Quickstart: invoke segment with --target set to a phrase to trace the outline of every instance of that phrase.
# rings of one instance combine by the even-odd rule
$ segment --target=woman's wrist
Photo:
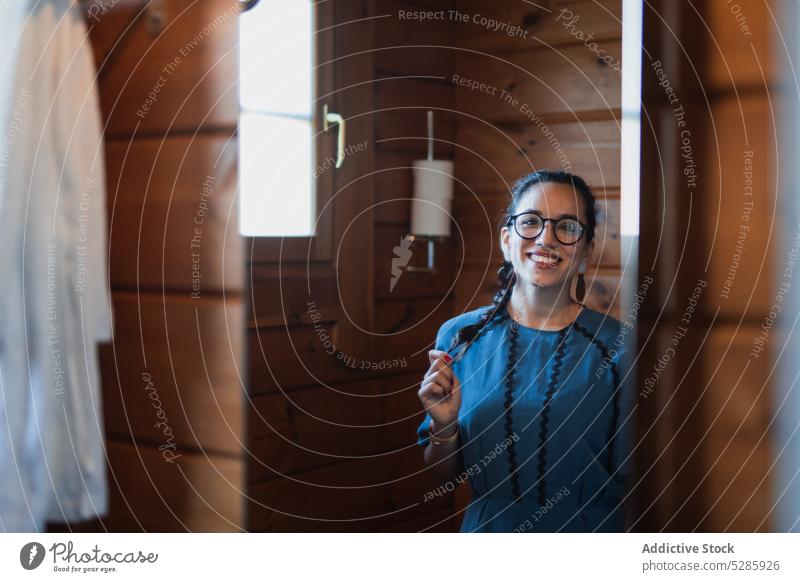
[[[450,441],[455,439],[459,432],[459,426],[457,420],[442,426],[438,425],[434,419],[431,419],[429,426],[429,431],[431,435],[435,440],[443,441]]]

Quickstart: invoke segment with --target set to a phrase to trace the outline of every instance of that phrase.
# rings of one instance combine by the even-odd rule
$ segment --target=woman
[[[419,396],[428,414],[418,430],[418,443],[425,447],[425,460],[444,481],[460,482],[468,478],[474,498],[464,515],[461,531],[547,532],[566,531],[625,531],[625,480],[630,462],[630,395],[625,339],[632,326],[583,306],[585,265],[593,250],[596,221],[595,196],[580,177],[561,171],[536,171],[516,182],[501,231],[501,246],[505,260],[498,272],[500,287],[491,304],[457,316],[441,325]],[[570,284],[577,273],[576,302],[570,298]]]

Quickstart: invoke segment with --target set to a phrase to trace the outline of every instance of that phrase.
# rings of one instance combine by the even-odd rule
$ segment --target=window
[[[316,155],[314,114],[315,106],[315,77],[314,6],[310,0],[263,0],[240,17],[239,77],[240,81],[239,168],[240,234],[253,237],[293,237],[313,235],[317,201],[314,174]]]

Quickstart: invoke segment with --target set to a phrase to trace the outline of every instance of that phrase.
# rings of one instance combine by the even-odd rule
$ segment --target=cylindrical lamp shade
[[[411,234],[429,236],[450,236],[451,230],[451,223],[450,218],[454,187],[453,176],[454,162],[447,160],[413,160],[414,192],[411,213]]]

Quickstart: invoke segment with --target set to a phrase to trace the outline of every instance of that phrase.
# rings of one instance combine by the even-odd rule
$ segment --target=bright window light
[[[313,120],[314,71],[313,8],[311,1],[285,0],[263,0],[240,17],[239,73],[240,83],[239,155],[240,234],[247,236],[309,236],[313,234],[315,206],[313,171],[315,162]]]

